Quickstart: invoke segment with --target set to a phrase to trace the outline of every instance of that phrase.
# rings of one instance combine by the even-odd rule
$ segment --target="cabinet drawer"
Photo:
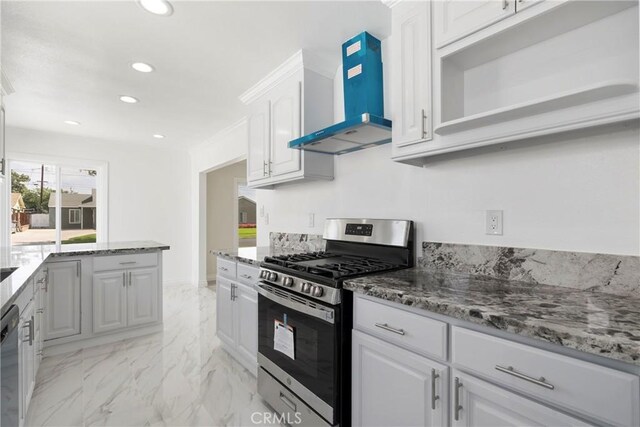
[[[639,412],[640,384],[637,376],[536,348],[458,327],[452,327],[452,362],[458,367],[472,372],[525,393],[608,423],[627,426],[638,425],[640,421]]]
[[[119,270],[131,268],[148,267],[158,266],[158,254],[154,252],[155,253],[145,253],[121,255],[98,256],[94,258],[94,271]]]
[[[228,278],[235,279],[236,277],[236,262],[218,256],[217,261],[217,274]]]
[[[258,280],[259,270],[257,267],[239,262],[237,264],[237,280],[242,283],[252,287],[255,285]]]
[[[354,328],[371,334],[419,353],[445,360],[447,356],[447,324],[443,322],[429,318],[367,299],[356,296],[354,300]]]

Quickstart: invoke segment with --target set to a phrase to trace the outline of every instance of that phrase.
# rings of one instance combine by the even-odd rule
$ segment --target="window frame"
[[[81,224],[81,209],[79,208],[69,208],[69,219],[68,217],[69,222],[67,223],[75,225],[77,224]],[[72,221],[71,218],[71,214],[73,213],[77,213],[77,221]]]
[[[0,224],[1,228],[0,235],[0,246],[11,247],[11,235],[10,231],[11,217],[8,213],[9,209],[11,193],[11,178],[10,174],[12,162],[29,162],[54,166],[56,171],[56,194],[58,194],[56,202],[56,217],[55,240],[55,245],[59,247],[62,243],[61,235],[61,224],[62,212],[60,190],[62,175],[60,171],[64,168],[78,168],[91,169],[97,171],[96,184],[96,197],[99,201],[96,207],[95,213],[97,217],[96,226],[96,243],[109,242],[109,225],[108,220],[109,204],[108,195],[109,171],[108,162],[89,159],[76,159],[45,155],[36,155],[28,153],[8,152],[5,157],[7,175],[0,184],[5,186],[5,197],[0,200]]]

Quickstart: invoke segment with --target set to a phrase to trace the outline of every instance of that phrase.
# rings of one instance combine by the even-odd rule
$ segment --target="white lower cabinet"
[[[45,305],[44,340],[49,340],[77,335],[81,333],[80,322],[80,261],[73,261],[49,262],[46,267],[48,276],[47,284],[45,288]]]
[[[100,333],[135,326],[153,323],[159,321],[160,285],[157,267],[123,270],[93,273],[93,333]]]
[[[574,426],[597,425],[640,426],[640,377],[636,370],[631,373],[543,349],[533,340],[526,344],[475,330],[477,326],[456,320],[448,322],[440,316],[376,298],[355,294],[354,299],[354,329],[352,335],[352,425],[357,426],[428,426],[435,425],[504,427],[511,426]]]
[[[238,275],[231,280],[228,276],[228,272],[232,270],[236,272],[236,268],[227,268],[227,278],[219,274],[216,279],[216,332],[226,350],[239,362],[255,375],[257,374],[258,332],[258,301],[257,292],[253,287],[258,277],[258,268],[241,263],[237,263]],[[218,266],[221,261],[229,264],[229,260],[218,258]]]
[[[36,368],[36,343],[34,339],[34,325],[35,312],[34,308],[35,304],[32,299],[21,313],[19,324],[19,365],[20,423],[23,426],[35,384]]]
[[[361,332],[353,330],[352,345],[352,423],[356,426],[442,426],[447,424],[447,397],[448,367]]]
[[[452,426],[457,427],[492,427],[499,426],[503,427],[538,426],[584,426],[589,425],[579,420],[525,398],[467,374],[453,370],[451,384],[453,408],[453,419]]]

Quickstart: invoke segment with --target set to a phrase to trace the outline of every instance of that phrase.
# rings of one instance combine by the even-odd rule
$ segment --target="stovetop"
[[[369,273],[395,270],[403,266],[378,259],[364,256],[349,255],[327,252],[311,252],[307,253],[266,257],[262,265],[269,268],[279,267],[283,271],[288,272],[291,274],[302,273],[306,277],[313,277],[321,279],[329,279],[333,281],[340,281],[347,278]]]

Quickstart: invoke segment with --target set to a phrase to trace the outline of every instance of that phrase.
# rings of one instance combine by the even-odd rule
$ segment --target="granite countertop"
[[[262,247],[256,247],[233,249],[224,249],[212,250],[211,253],[227,259],[257,266],[268,256],[274,256],[306,252],[306,248],[292,249],[293,248],[281,249],[277,249],[267,246]]]
[[[640,298],[628,297],[556,286],[526,283],[482,276],[437,271],[417,267],[409,269],[348,280],[344,284],[344,288],[359,293],[521,335],[640,366]]]
[[[41,245],[31,245],[7,247],[0,248],[0,269],[17,268],[12,274],[0,283],[0,316],[3,315],[45,261],[50,257],[103,255],[145,252],[170,249],[168,245],[152,241],[133,241],[129,242],[90,243],[82,244],[56,245],[51,244]]]

